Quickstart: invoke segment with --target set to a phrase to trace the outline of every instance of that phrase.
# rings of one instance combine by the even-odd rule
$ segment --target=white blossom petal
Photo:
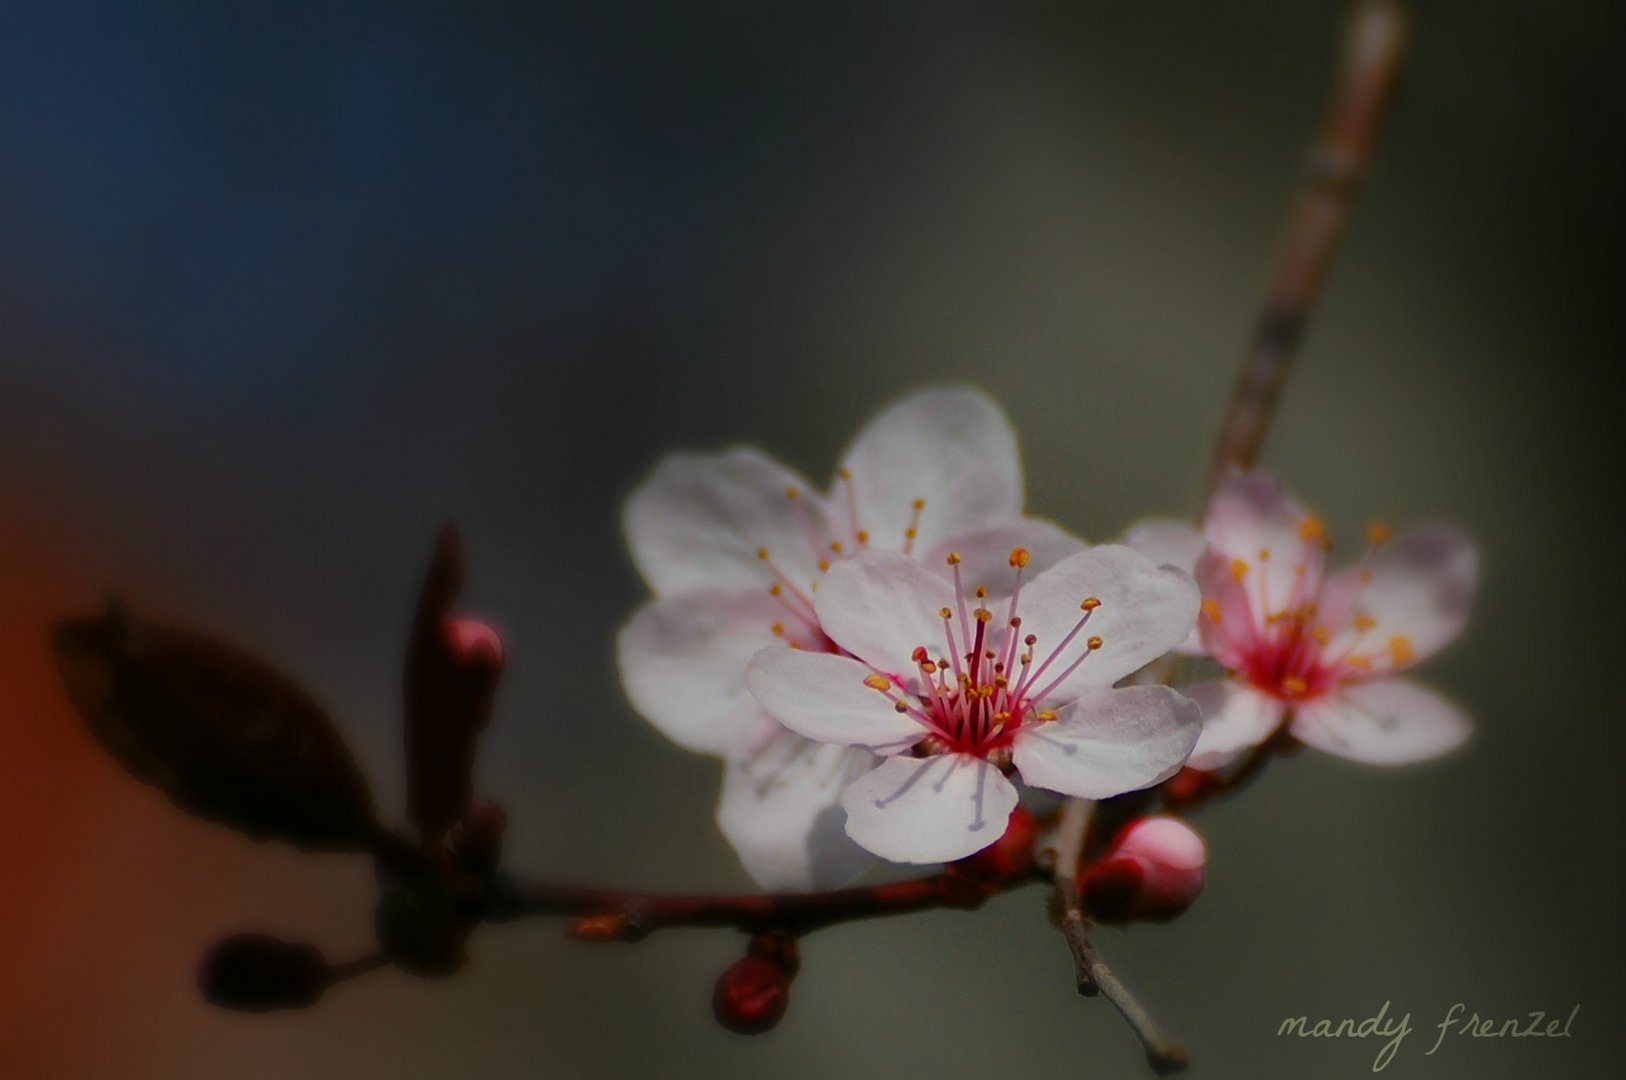
[[[864,664],[848,657],[772,647],[758,652],[745,668],[745,681],[765,713],[793,731],[819,742],[862,747],[878,753],[898,753],[926,736],[928,730],[908,715],[897,713],[885,694],[866,685],[865,680],[873,674]]]
[[[1198,563],[1207,548],[1207,541],[1202,532],[1189,522],[1174,518],[1148,518],[1137,523],[1126,532],[1122,542],[1146,555],[1160,565],[1174,566],[1189,575],[1196,577]],[[1195,626],[1185,640],[1172,651],[1183,655],[1199,656],[1205,653],[1199,631]]]
[[[1462,744],[1471,732],[1471,721],[1458,707],[1435,692],[1406,679],[1392,678],[1350,685],[1298,708],[1290,730],[1292,735],[1311,747],[1355,761],[1379,765],[1399,765],[1425,760],[1447,753]]]
[[[946,559],[951,552],[960,556],[961,581],[970,589],[985,585],[992,597],[1008,597],[1015,578],[1009,559],[1014,549],[1021,548],[1028,552],[1029,560],[1023,577],[1028,581],[1062,560],[1087,548],[1085,542],[1058,526],[1043,519],[1024,517],[1012,521],[945,538],[928,551],[921,561],[944,577],[952,574]]]
[[[826,542],[824,501],[796,474],[755,449],[738,447],[715,453],[676,453],[668,455],[628,499],[622,519],[634,562],[655,594],[668,594],[696,588],[760,584],[764,589],[774,579],[758,553],[764,547],[787,577],[803,590],[817,577],[818,543]],[[793,500],[786,494],[794,488],[799,496]]]
[[[1202,731],[1188,763],[1195,768],[1212,769],[1223,767],[1245,750],[1260,744],[1273,733],[1282,722],[1285,707],[1280,700],[1235,680],[1217,680],[1184,687],[1180,691],[1199,704],[1202,712]]]
[[[841,801],[847,812],[847,834],[864,848],[894,862],[913,863],[948,862],[968,856],[1000,839],[1018,799],[1017,788],[989,763],[969,755],[943,754],[920,758],[910,756],[886,758],[879,766],[848,786]]]
[[[1462,532],[1447,526],[1431,526],[1411,530],[1378,547],[1365,562],[1341,570],[1329,579],[1327,592],[1350,597],[1337,615],[1364,614],[1375,620],[1362,641],[1383,651],[1396,636],[1404,638],[1407,646],[1396,655],[1391,649],[1383,666],[1388,671],[1398,670],[1429,656],[1458,635],[1466,622],[1475,589],[1478,556],[1472,543]],[[1334,638],[1334,653],[1354,640],[1356,631],[1350,629]],[[1370,581],[1362,582],[1362,572],[1370,573]]]
[[[1025,783],[1075,797],[1099,799],[1149,787],[1171,776],[1184,765],[1202,730],[1198,704],[1164,686],[1137,686],[1120,689],[1091,691],[1062,711],[1060,719],[1021,731],[1013,742],[1013,760]]]
[[[1054,680],[1088,649],[1087,640],[1098,635],[1102,643],[1050,697],[1059,701],[1093,687],[1109,686],[1188,639],[1199,608],[1199,591],[1189,576],[1171,567],[1160,567],[1145,555],[1123,545],[1104,545],[1070,556],[1023,587],[1018,608],[1022,634],[1035,634],[1035,690]],[[1100,600],[1084,627],[1054,660],[1048,659],[1085,614],[1080,604],[1089,597]]]
[[[878,759],[864,750],[813,742],[783,728],[749,753],[729,758],[715,820],[757,885],[770,891],[801,891],[841,886],[874,863],[875,857],[848,838],[840,798],[846,786],[874,766]]]
[[[1021,468],[1015,433],[1000,407],[983,393],[966,387],[945,387],[916,392],[885,409],[865,426],[840,461],[852,483],[859,524],[869,535],[871,545],[880,550],[902,550],[914,513],[913,502],[923,500],[913,551],[927,550],[945,537],[1018,515],[1023,500]],[[841,519],[841,480],[832,486],[836,518]]]
[[[705,590],[651,601],[638,610],[617,636],[617,657],[623,683],[636,710],[676,744],[693,751],[725,757],[768,723],[745,684],[745,667],[756,651],[782,642],[772,633],[772,624],[785,617],[785,610],[762,588]]]
[[[910,657],[916,647],[924,645],[936,655],[941,652],[946,640],[941,608],[955,606],[952,584],[914,558],[894,553],[865,552],[836,565],[822,578],[814,601],[822,630],[839,646],[876,668],[892,674],[913,677],[915,669]]]

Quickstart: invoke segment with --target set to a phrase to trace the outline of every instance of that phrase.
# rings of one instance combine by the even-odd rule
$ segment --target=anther
[[[1327,531],[1325,523],[1319,517],[1311,516],[1301,520],[1298,529],[1300,537],[1307,542],[1325,539]]]
[[[757,557],[761,560],[765,561],[769,559],[769,550],[765,547],[759,547],[757,550]]]
[[[880,691],[889,691],[892,687],[891,680],[885,676],[878,674],[871,674],[863,680],[865,686]]]
[[[1233,559],[1230,565],[1230,569],[1231,575],[1235,581],[1240,582],[1245,578],[1250,567],[1246,561],[1239,559]]]
[[[800,492],[798,488],[794,486],[791,486],[786,489],[786,497],[793,500],[799,498]]]
[[[947,620],[952,619],[952,612],[950,608],[946,606],[940,608],[939,614],[942,619]]]
[[[830,544],[830,549],[833,553],[840,554],[843,550],[843,544],[839,541],[832,541]]]
[[[1208,616],[1213,623],[1218,624],[1222,622],[1222,610],[1218,602],[1211,598],[1205,598],[1202,603],[1203,612]]]
[[[1099,636],[1092,636],[1086,640],[1088,648],[1092,651],[1100,649],[1103,644],[1103,639]]]
[[[1392,534],[1390,527],[1384,522],[1373,522],[1368,527],[1367,533],[1369,541],[1372,545],[1377,546],[1386,542],[1391,538]]]
[[[1097,598],[1092,596],[1087,598],[1081,602],[1081,610],[1087,611],[1091,611],[1101,606],[1101,601]]]
[[[1030,555],[1027,549],[1018,547],[1013,549],[1009,557],[1009,563],[1011,567],[1018,569],[1025,568],[1029,563],[1030,559]]]
[[[946,558],[946,564],[950,566],[959,565],[962,559],[958,552],[950,552]]]

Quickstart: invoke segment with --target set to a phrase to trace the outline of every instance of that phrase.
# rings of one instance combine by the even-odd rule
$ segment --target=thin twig
[[[1207,488],[1210,495],[1231,466],[1248,467],[1255,460],[1313,304],[1335,254],[1401,70],[1406,41],[1406,14],[1401,0],[1360,0],[1352,9],[1344,33],[1341,66],[1330,107],[1310,155],[1302,187],[1289,212],[1284,239],[1249,350],[1222,424]]]
[[[389,956],[382,952],[376,952],[348,961],[329,965],[327,969],[327,981],[329,985],[370,973],[388,966],[391,962]]]
[[[1127,1022],[1143,1046],[1150,1067],[1161,1076],[1182,1070],[1190,1061],[1185,1046],[1164,1033],[1143,1004],[1111,972],[1090,937],[1088,922],[1084,914],[1077,881],[1079,860],[1094,806],[1089,800],[1070,799],[1064,807],[1054,837],[1054,902],[1062,931],[1073,957],[1078,993],[1087,996],[1101,995],[1111,1002]]]
[[[479,899],[473,915],[488,922],[504,922],[528,916],[576,916],[572,936],[591,941],[636,941],[656,930],[673,927],[731,927],[747,931],[774,929],[800,934],[845,921],[937,908],[975,909],[996,893],[1031,880],[1024,876],[1001,881],[979,880],[951,872],[921,879],[812,893],[717,895],[647,894],[627,891],[579,888],[500,877]]]

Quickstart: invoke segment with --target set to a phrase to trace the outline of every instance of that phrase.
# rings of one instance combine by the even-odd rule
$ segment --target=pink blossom
[[[1298,503],[1273,476],[1234,473],[1210,502],[1201,533],[1171,521],[1147,522],[1130,531],[1126,541],[1156,558],[1193,570],[1204,596],[1195,647],[1229,670],[1231,677],[1185,688],[1203,706],[1203,733],[1190,764],[1215,769],[1284,728],[1304,744],[1354,760],[1387,765],[1423,760],[1452,750],[1468,737],[1470,722],[1453,703],[1399,674],[1436,651],[1460,633],[1470,607],[1476,574],[1476,553],[1470,540],[1453,528],[1429,525],[1393,537],[1385,526],[1372,526],[1366,552],[1352,565],[1330,572],[1326,562],[1332,546],[1324,523]]]
[[[954,552],[945,557],[949,578],[905,555],[864,553],[829,571],[813,603],[821,626],[841,653],[769,649],[756,654],[747,670],[747,684],[766,712],[808,740],[862,748],[881,757],[877,766],[847,785],[842,798],[848,835],[869,851],[896,862],[926,863],[962,859],[999,840],[1019,795],[1008,773],[1035,787],[1095,800],[1156,784],[1179,770],[1198,738],[1197,706],[1164,686],[1113,688],[1115,683],[1184,640],[1196,616],[1199,595],[1190,577],[1120,545],[1081,551],[1025,581],[1031,560],[1025,548],[1009,552],[1002,599],[963,572],[963,561]]]
[[[845,837],[839,798],[848,782],[875,764],[869,751],[807,740],[768,718],[744,685],[746,664],[764,646],[836,654],[842,651],[820,624],[814,600],[828,573],[857,553],[890,552],[909,562],[921,557],[947,577],[943,559],[951,546],[979,576],[1003,564],[1012,546],[1029,548],[1037,570],[1081,550],[1083,543],[1052,524],[1022,515],[1023,483],[1015,433],[999,407],[979,391],[940,387],[911,395],[876,415],[847,449],[829,489],[824,492],[758,450],[740,447],[713,453],[676,453],[665,458],[627,502],[623,520],[633,558],[655,595],[621,631],[617,650],[623,680],[635,708],[676,744],[727,760],[717,822],[754,878],[766,888],[803,888],[840,882],[874,860]]]

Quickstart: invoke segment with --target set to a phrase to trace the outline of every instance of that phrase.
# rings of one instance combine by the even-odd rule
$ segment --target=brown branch
[[[1248,467],[1255,460],[1308,317],[1339,244],[1401,70],[1406,41],[1406,14],[1401,0],[1361,0],[1353,6],[1344,31],[1341,65],[1330,108],[1311,150],[1302,187],[1289,212],[1283,245],[1278,255],[1254,335],[1222,424],[1207,488],[1210,495],[1231,466]]]
[[[980,880],[949,872],[921,879],[812,893],[717,895],[648,894],[628,891],[584,888],[500,878],[476,901],[472,915],[488,922],[504,922],[528,916],[575,916],[571,935],[589,941],[636,941],[656,930],[674,927],[731,927],[750,932],[774,929],[801,934],[841,922],[936,908],[977,909],[993,894],[1032,880],[1025,876],[1002,880]]]
[[[1054,865],[1052,873],[1054,884],[1053,901],[1062,931],[1073,957],[1077,990],[1084,996],[1104,995],[1122,1015],[1140,1041],[1152,1069],[1161,1076],[1180,1071],[1190,1062],[1185,1046],[1163,1032],[1144,1005],[1114,976],[1090,938],[1088,921],[1083,911],[1077,880],[1080,858],[1094,805],[1086,800],[1070,799],[1064,807],[1053,842]]]

